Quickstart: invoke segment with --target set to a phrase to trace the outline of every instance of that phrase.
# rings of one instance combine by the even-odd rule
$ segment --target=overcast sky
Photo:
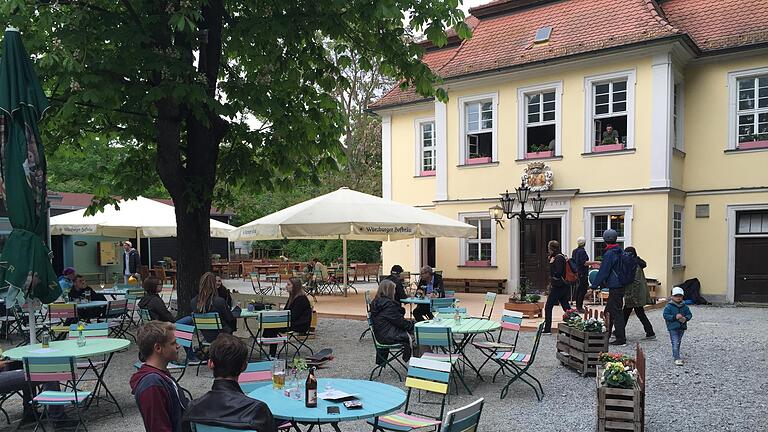
[[[462,3],[461,9],[466,12],[464,13],[468,15],[468,9],[475,6],[488,3],[493,0],[464,0]]]

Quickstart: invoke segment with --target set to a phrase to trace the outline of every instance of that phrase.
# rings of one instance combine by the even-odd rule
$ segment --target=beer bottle
[[[313,408],[317,407],[317,391],[318,385],[317,380],[315,376],[315,367],[310,367],[308,375],[306,380],[305,389],[305,406],[309,408]]]

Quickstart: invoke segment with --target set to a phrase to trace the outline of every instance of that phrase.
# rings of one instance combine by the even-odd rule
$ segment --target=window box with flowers
[[[490,267],[491,265],[491,261],[489,260],[468,260],[465,262],[465,266],[470,267]]]
[[[596,152],[602,152],[625,150],[625,145],[621,143],[617,144],[613,143],[615,144],[599,144],[594,146],[593,151]]]
[[[739,137],[738,149],[744,150],[751,149],[755,149],[768,148],[768,133],[761,133],[759,134],[744,135]]]
[[[545,158],[554,157],[555,149],[550,149],[550,145],[538,144],[531,144],[528,148],[526,155],[526,159],[539,158]]]

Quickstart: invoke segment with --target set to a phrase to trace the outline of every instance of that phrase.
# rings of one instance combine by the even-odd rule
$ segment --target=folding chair
[[[422,346],[429,346],[434,348],[438,348],[441,352],[429,352],[422,354],[421,358],[426,359],[446,362],[449,363],[464,387],[470,395],[472,394],[462,375],[457,367],[457,362],[461,359],[462,355],[456,352],[451,327],[436,327],[418,326],[414,328],[417,345]],[[458,395],[458,386],[456,385],[456,391]]]
[[[435,313],[438,309],[448,307],[453,307],[455,302],[455,298],[432,298],[430,305],[432,313]]]
[[[207,425],[196,423],[191,423],[192,432],[259,432],[257,431],[251,430],[233,429],[224,427]],[[286,422],[277,426],[277,431],[288,431],[294,428],[293,427],[291,422]],[[300,429],[295,429],[300,432]]]
[[[287,331],[288,340],[287,343],[297,350],[292,357],[292,360],[298,356],[301,349],[303,347],[308,349],[312,356],[314,353],[313,349],[306,344],[307,341],[315,338],[318,320],[317,311],[313,309],[312,311],[310,327],[307,332],[301,332]]]
[[[191,349],[193,344],[193,338],[196,331],[195,326],[176,323],[175,326],[175,333],[176,343],[186,349]],[[183,377],[188,366],[191,366],[186,357],[183,362],[172,362],[167,365],[169,372],[173,374],[178,372],[178,376],[173,377],[178,384]],[[141,362],[136,362],[134,366],[137,370],[144,364]],[[188,391],[180,387],[184,391],[188,394],[191,400],[192,398]]]
[[[102,387],[107,395],[106,401],[112,403],[117,407],[122,417],[123,416],[122,409],[106,385],[103,381],[103,369],[107,362],[107,358],[104,354],[100,360],[94,360],[88,357],[87,361],[80,361],[76,362],[76,367],[78,371],[82,371],[77,380],[76,385],[83,381],[96,381],[93,393],[98,406],[99,393]],[[105,322],[99,323],[86,323],[82,331],[87,343],[95,339],[104,339],[108,337],[110,331],[109,324]],[[69,328],[68,340],[77,340],[79,336],[78,324],[72,324]],[[90,370],[96,376],[92,379],[83,379]]]
[[[510,385],[515,381],[519,379],[528,385],[533,388],[538,400],[541,401],[544,392],[540,382],[534,377],[528,373],[528,370],[533,363],[538,349],[544,324],[543,321],[539,326],[537,331],[532,349],[530,354],[509,351],[497,352],[493,355],[493,360],[499,365],[499,369],[494,376],[493,382],[499,372],[507,371],[513,374],[501,391],[501,399],[505,398],[508,393]],[[530,378],[538,384],[538,389],[531,383],[524,378],[526,377]],[[539,394],[539,389],[541,392],[541,397]]]
[[[494,306],[497,295],[497,292],[486,292],[484,300],[484,305],[483,310],[480,317],[472,317],[475,318],[484,319],[488,320],[491,319]]]
[[[410,358],[405,385],[408,389],[405,405],[403,412],[377,417],[367,422],[373,426],[373,432],[390,430],[402,432],[430,427],[437,431],[444,413],[446,398],[448,391],[451,374],[451,367],[448,363],[420,358]],[[434,416],[415,412],[409,407],[413,389],[439,395],[441,399],[439,416]]]
[[[55,339],[61,339],[65,338],[67,333],[70,329],[69,325],[73,322],[77,322],[78,317],[77,310],[77,305],[73,303],[67,303],[59,304],[53,303],[48,306],[48,323],[50,331],[55,337]],[[57,319],[57,323],[53,321]]]
[[[402,381],[402,376],[398,370],[394,367],[393,362],[395,361],[398,363],[407,371],[408,367],[402,362],[401,357],[405,349],[402,344],[384,344],[378,341],[378,340],[373,329],[373,322],[369,311],[367,315],[368,324],[375,348],[377,362],[375,368],[370,372],[369,380],[373,380],[374,374],[378,371],[377,377],[380,377],[382,372],[388,367],[394,371],[398,377],[399,381]],[[381,364],[377,363],[381,360]]]
[[[88,430],[81,414],[81,407],[89,402],[93,393],[89,391],[77,390],[76,383],[76,362],[75,357],[23,357],[23,362],[26,378],[30,386],[30,391],[34,394],[35,383],[56,382],[66,382],[68,387],[74,389],[70,391],[42,391],[33,398],[31,402],[36,421],[35,431],[40,425],[45,430],[42,420],[47,417],[51,422],[57,421],[49,417],[49,407],[56,405],[71,405],[76,409],[78,423],[74,431],[79,430],[81,424],[86,431]],[[39,405],[43,407],[43,415],[38,415],[36,408]]]
[[[467,313],[467,309],[463,307],[440,307],[436,312],[443,315],[454,315],[457,311],[462,315],[466,315]]]
[[[159,294],[162,300],[163,296],[168,295],[168,300],[166,304],[166,306],[170,309],[175,289],[175,284],[163,284],[161,288],[161,290]]]
[[[364,293],[365,304],[366,308],[366,313],[369,314],[371,305],[370,291],[366,290]],[[366,334],[370,331],[371,331],[371,327],[369,326],[363,331],[359,338],[360,342]]]
[[[462,432],[479,431],[479,421],[484,403],[484,399],[482,398],[468,405],[448,412],[446,415],[441,432]]]
[[[264,358],[270,358],[269,352],[264,350],[264,346],[281,345],[279,349],[276,353],[276,357],[279,358],[280,354],[284,351],[288,342],[288,336],[280,334],[270,337],[263,336],[264,330],[282,330],[287,332],[290,327],[290,310],[282,311],[265,311],[260,314],[259,323],[259,329],[256,338],[253,340],[249,356],[252,356],[254,348],[258,345],[260,353]],[[287,365],[287,354],[285,359]]]
[[[108,325],[112,337],[121,338],[128,334],[127,331],[130,324],[125,322],[128,317],[128,299],[123,299],[121,300],[116,300],[108,301],[106,310],[103,317]],[[131,337],[135,337],[132,334]]]
[[[3,404],[8,400],[15,395],[21,398],[23,397],[21,391],[12,391],[5,393],[0,393],[0,411],[5,417],[6,421],[9,425],[11,424],[9,416],[7,412],[3,407]]]
[[[143,308],[139,308],[139,314],[140,324],[144,324],[150,321],[152,321],[151,316],[151,315],[148,309]]]
[[[198,345],[201,349],[210,346],[212,342],[207,342],[204,336],[202,335],[202,331],[216,331],[218,334],[222,329],[222,324],[218,312],[202,313],[192,313],[195,326],[197,330]],[[196,375],[199,375],[200,364],[197,364]]]
[[[130,288],[126,288],[126,294],[125,299],[127,302],[127,311],[126,315],[128,319],[128,328],[133,326],[138,327],[138,323],[136,319],[135,312],[139,309],[138,304],[139,300],[143,297],[145,293],[143,289]]]
[[[503,310],[498,337],[494,340],[478,341],[472,341],[472,345],[479,350],[482,354],[486,356],[486,360],[481,364],[477,371],[478,376],[484,366],[493,359],[493,355],[499,351],[514,351],[518,340],[519,334],[523,319],[523,313],[514,311]],[[503,341],[502,337],[505,331],[514,332],[514,341],[511,343]]]
[[[454,299],[455,297],[455,293],[457,293],[453,290],[445,290],[444,293],[444,298],[449,298]]]

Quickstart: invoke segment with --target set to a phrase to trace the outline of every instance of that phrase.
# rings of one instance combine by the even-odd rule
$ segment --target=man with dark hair
[[[402,266],[398,265],[393,265],[391,269],[390,275],[384,279],[390,280],[395,283],[395,289],[394,300],[399,303],[403,299],[407,297],[401,276],[403,270]]]
[[[606,244],[606,248],[603,254],[599,271],[595,278],[593,285],[593,289],[600,287],[609,289],[609,294],[605,310],[609,315],[610,326],[614,328],[614,333],[615,338],[609,344],[622,346],[626,345],[625,326],[623,311],[624,287],[621,282],[619,276],[622,266],[621,260],[624,252],[617,242],[619,233],[611,228],[603,232],[603,239]],[[608,328],[609,332],[612,328]]]
[[[124,255],[124,260],[123,264],[124,272],[124,283],[128,284],[128,280],[130,276],[138,274],[138,267],[141,265],[140,256],[138,252],[132,245],[131,241],[126,241],[123,243]]]
[[[238,377],[246,369],[248,360],[248,349],[240,339],[227,333],[220,333],[211,345],[209,351],[208,367],[213,371],[214,381],[211,391],[191,402],[184,416],[185,423],[196,423],[239,430],[250,430],[260,432],[276,432],[277,428],[272,413],[267,405],[244,394],[238,383]]]
[[[139,328],[137,339],[139,350],[139,359],[144,363],[136,373],[130,378],[130,385],[144,423],[146,432],[186,432],[190,429],[182,425],[182,416],[188,401],[184,394],[170,374],[167,368],[168,363],[178,359],[178,346],[174,332],[175,328],[172,323],[156,321],[150,321]]]

